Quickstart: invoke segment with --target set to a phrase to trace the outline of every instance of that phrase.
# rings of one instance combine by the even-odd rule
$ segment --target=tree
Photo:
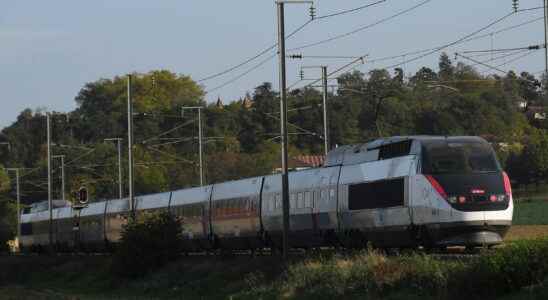
[[[455,72],[455,68],[453,67],[452,62],[449,57],[445,52],[443,52],[440,57],[439,62],[439,69],[438,76],[440,80],[445,81],[452,80]]]
[[[0,253],[8,250],[7,242],[15,237],[16,229],[16,210],[12,200],[8,197],[6,193],[10,190],[10,181],[8,176],[4,168],[0,164]]]

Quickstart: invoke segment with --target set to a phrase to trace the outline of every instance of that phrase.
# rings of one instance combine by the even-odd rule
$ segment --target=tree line
[[[329,94],[328,117],[330,146],[362,143],[383,136],[427,134],[434,135],[480,135],[493,143],[501,162],[510,175],[515,185],[543,182],[548,174],[548,121],[534,118],[533,112],[548,106],[547,82],[527,72],[517,73],[510,71],[504,75],[482,74],[472,65],[453,63],[446,54],[441,54],[438,71],[425,67],[407,77],[402,69],[389,70],[375,69],[365,74],[357,71],[343,74],[337,78],[338,90]],[[270,173],[280,165],[279,140],[279,97],[269,82],[262,83],[243,99],[221,103],[206,103],[204,88],[187,76],[161,70],[135,76],[133,82],[135,161],[135,188],[138,195],[199,185],[197,111],[181,109],[185,106],[202,106],[206,182],[211,183]],[[65,155],[66,192],[69,198],[82,185],[88,187],[92,200],[118,197],[117,145],[104,139],[124,137],[122,152],[124,183],[127,179],[127,121],[126,76],[86,83],[75,98],[77,109],[66,113],[52,113],[53,151],[54,155]],[[0,147],[0,166],[24,168],[21,179],[23,200],[27,204],[47,199],[46,123],[44,110],[26,109],[20,113],[15,122],[1,131],[0,142],[8,142],[11,147]],[[292,90],[288,95],[290,156],[323,153],[322,95],[315,88]],[[0,169],[0,204],[15,197],[15,191],[4,171]],[[54,160],[53,171],[54,197],[61,199],[60,160]],[[127,183],[123,192],[127,195]]]

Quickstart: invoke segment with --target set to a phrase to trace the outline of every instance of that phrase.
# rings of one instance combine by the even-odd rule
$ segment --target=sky
[[[276,6],[274,0],[236,0],[232,1],[180,0],[147,1],[139,0],[52,1],[0,0],[0,128],[11,125],[21,111],[26,108],[65,112],[77,108],[74,98],[86,83],[123,74],[161,69],[191,76],[195,81],[220,72],[240,63],[274,44],[277,38]],[[286,42],[288,49],[333,37],[376,22],[421,3],[426,2],[413,10],[380,24],[325,44],[287,53],[308,56],[355,56],[368,55],[364,65],[357,65],[357,70],[367,73],[371,69],[393,65],[417,56],[407,55],[390,61],[370,62],[378,58],[446,45],[479,29],[512,12],[512,0],[387,0],[378,4],[351,13],[312,21]],[[515,29],[489,35],[489,33],[544,16],[541,8],[515,14],[479,33],[488,35],[483,38],[449,47],[445,50],[453,60],[455,52],[490,49],[512,48],[544,43],[544,27],[541,19]],[[212,80],[200,82],[207,92],[206,99],[209,103],[220,97],[226,102],[238,99],[264,82],[272,82],[276,90],[278,85],[278,65],[276,57],[265,60],[277,52],[273,50],[242,67]],[[288,86],[297,81],[300,66],[327,65],[329,70],[334,70],[353,59],[309,58],[301,60],[287,60],[287,75]],[[495,65],[508,63],[500,69],[537,72],[544,69],[544,51],[540,50],[513,62],[514,56],[495,61]],[[317,17],[341,11],[358,7],[380,0],[316,0],[315,4]],[[292,4],[286,6],[286,33],[290,32],[309,20],[309,5]],[[423,65],[436,69],[439,52],[402,65],[406,74],[412,74]],[[542,6],[542,0],[520,0],[520,9]],[[305,78],[318,78],[319,70],[306,69]],[[240,75],[262,62],[265,63],[244,76]],[[241,78],[219,89],[213,89],[240,76]]]

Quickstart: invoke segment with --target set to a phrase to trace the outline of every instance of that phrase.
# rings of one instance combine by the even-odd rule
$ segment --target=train
[[[420,247],[431,248],[493,246],[501,243],[512,222],[513,204],[510,180],[499,164],[492,146],[480,136],[396,136],[377,139],[368,143],[338,147],[328,153],[321,167],[289,172],[289,246],[295,248],[334,247],[359,248],[371,246],[383,248],[405,248]],[[185,252],[221,250],[280,248],[282,244],[283,223],[282,212],[282,174],[272,174],[228,182],[135,197],[135,209],[137,213],[167,211],[181,219]],[[124,225],[128,223],[129,209],[128,199],[115,199],[87,204],[83,209],[77,210],[70,206],[53,209],[52,228],[52,241],[57,249],[92,249],[96,251],[108,249],[120,239]],[[20,245],[22,249],[35,251],[50,246],[49,211],[22,213]]]

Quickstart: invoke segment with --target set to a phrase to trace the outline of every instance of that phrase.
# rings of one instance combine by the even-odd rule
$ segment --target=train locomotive
[[[289,172],[290,218],[289,246],[296,248],[330,247],[361,248],[370,244],[376,247],[391,248],[417,247],[440,248],[451,246],[491,246],[501,243],[512,222],[513,204],[510,180],[502,169],[490,144],[480,137],[405,136],[378,139],[368,143],[338,147],[329,153],[322,167]],[[256,249],[282,247],[282,217],[281,174],[274,174],[198,187],[136,197],[136,213],[160,211],[168,211],[182,219],[185,251],[192,252],[216,249]],[[119,240],[123,226],[128,220],[128,198],[91,203],[80,211],[69,207],[53,209],[52,239],[58,249],[73,249],[78,246],[85,249],[104,250]],[[22,228],[20,242],[22,249],[35,250],[49,246],[49,211],[21,214]]]

